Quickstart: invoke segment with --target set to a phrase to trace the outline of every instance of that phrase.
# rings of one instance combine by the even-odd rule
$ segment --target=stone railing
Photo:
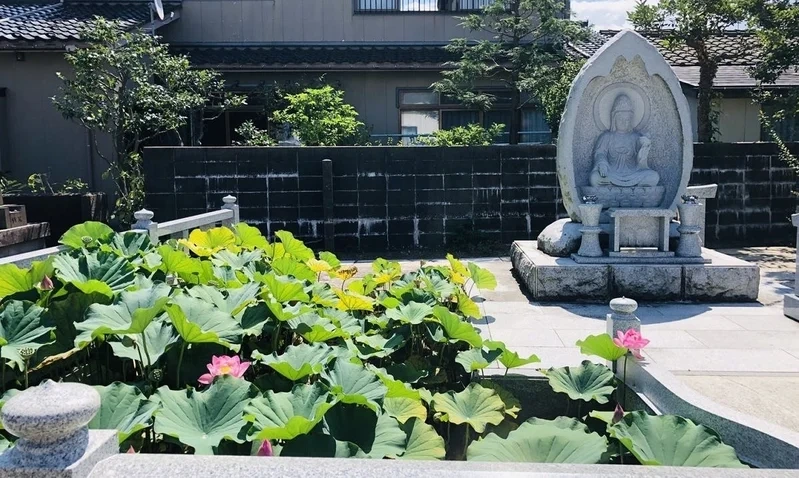
[[[796,259],[796,264],[794,280],[794,289],[793,293],[787,294],[784,297],[784,315],[796,320],[799,320],[799,252]],[[799,214],[792,214],[791,219],[793,226],[799,228]],[[797,229],[797,241],[796,243],[798,251],[799,249],[799,229]]]
[[[223,205],[220,210],[187,217],[166,222],[158,223],[153,221],[154,212],[144,209],[133,214],[136,221],[131,230],[149,234],[151,240],[155,242],[162,237],[187,237],[190,231],[194,229],[205,229],[218,225],[231,226],[239,222],[239,208],[236,197],[228,195],[223,198]],[[50,256],[68,250],[66,246],[61,245],[6,257],[0,259],[0,265],[9,264],[14,264],[20,267],[29,267],[32,262],[44,260]]]

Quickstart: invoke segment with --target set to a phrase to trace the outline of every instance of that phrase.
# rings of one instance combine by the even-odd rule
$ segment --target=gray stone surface
[[[678,230],[680,233],[679,243],[676,252],[679,257],[700,257],[702,245],[700,234],[703,225],[704,217],[704,212],[702,209],[702,204],[697,200],[680,204],[678,207],[681,224]]]
[[[613,294],[632,297],[637,300],[658,301],[679,300],[681,296],[682,265],[614,265],[610,266],[611,289]]]
[[[715,198],[717,193],[718,188],[718,184],[709,184],[711,185],[688,186],[685,193],[700,198],[700,202],[701,228],[699,235],[701,243],[705,244],[706,218],[706,208],[705,201],[702,201],[701,199]]]
[[[349,459],[210,456],[165,455],[131,455],[123,454],[107,459],[101,464],[91,478],[142,478],[188,476],[193,478],[244,477],[249,476],[256,477],[372,478],[382,476],[399,478],[466,477],[574,477],[581,476],[585,477],[616,478],[620,476],[637,477],[731,478],[746,477],[762,477],[785,478],[799,476],[799,472],[790,470],[765,470],[657,467],[613,465],[585,465],[439,461],[385,460]]]
[[[683,264],[699,264],[710,263],[711,259],[702,257],[696,258],[685,258],[677,257],[667,252],[654,254],[641,254],[621,252],[606,256],[598,257],[584,257],[574,254],[570,257],[578,264],[629,264],[633,265],[638,264],[662,264],[666,265]]]
[[[636,392],[644,395],[661,413],[680,415],[707,426],[718,432],[724,442],[733,446],[741,459],[759,468],[799,468],[799,433],[781,427],[741,413],[716,403],[685,385],[675,376],[656,364],[631,361],[627,368],[628,385]]]
[[[113,447],[108,451],[108,433],[90,433],[86,426],[100,408],[100,396],[92,387],[77,383],[57,383],[46,379],[41,385],[27,389],[10,399],[0,410],[0,419],[8,432],[18,437],[15,446],[0,456],[0,476],[13,476],[85,476],[86,464],[117,451],[116,433],[111,431]]]
[[[674,215],[672,211],[667,209],[635,208],[611,208],[608,212],[610,217],[611,227],[610,251],[619,252],[621,247],[657,247],[659,251],[666,252],[669,247],[669,230],[670,220]]]
[[[624,333],[631,329],[640,332],[641,324],[640,320],[634,314],[638,308],[638,304],[635,300],[625,297],[617,298],[610,301],[610,307],[613,312],[607,316],[606,332],[612,337],[616,338],[618,332]]]
[[[609,188],[620,187],[622,192],[613,197],[630,194],[630,200],[619,197],[620,204],[635,204],[634,198],[651,197],[654,191],[634,189],[661,186],[666,189],[658,207],[674,210],[679,197],[687,186],[693,161],[692,129],[689,106],[676,76],[658,51],[641,36],[631,31],[622,31],[607,43],[590,59],[572,84],[560,125],[557,164],[564,205],[571,218],[580,221],[579,205],[582,188],[599,186]],[[626,126],[616,121],[617,116],[625,124],[629,118],[634,131],[628,133]],[[610,159],[601,172],[599,166],[606,158]]]
[[[755,301],[758,296],[759,266],[707,249],[702,249],[702,256],[712,261],[708,264],[669,264],[645,263],[632,265],[626,264],[586,264],[576,262],[584,259],[577,256],[573,259],[552,257],[537,249],[535,241],[515,241],[511,249],[511,262],[533,299],[549,301],[566,300],[605,301],[622,294],[638,300],[651,301],[678,300],[704,302]]]
[[[759,268],[748,265],[742,266],[737,265],[727,266],[719,264],[711,265],[684,265],[684,280],[685,296],[686,300],[705,301],[737,301],[756,300],[758,295],[758,289],[760,281]]]
[[[547,226],[539,235],[537,241],[539,249],[549,255],[557,257],[567,257],[571,254],[577,252],[580,246],[582,235],[581,230],[582,224],[571,221],[568,217],[556,221]]]
[[[799,297],[795,294],[788,294],[784,296],[784,304],[783,311],[785,315],[795,320],[799,320]]]

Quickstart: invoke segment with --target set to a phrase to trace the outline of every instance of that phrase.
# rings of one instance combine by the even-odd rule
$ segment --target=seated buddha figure
[[[615,99],[611,109],[610,122],[610,129],[602,133],[597,140],[594,147],[593,156],[594,165],[589,180],[592,187],[607,186],[630,187],[639,186],[657,186],[660,179],[659,174],[648,167],[647,160],[651,145],[650,139],[633,129],[634,111],[632,102],[627,95],[621,94]]]

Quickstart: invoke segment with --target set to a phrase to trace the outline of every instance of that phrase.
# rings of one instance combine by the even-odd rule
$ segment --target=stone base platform
[[[0,230],[0,257],[6,257],[36,250],[46,247],[46,240],[50,235],[50,227],[49,223],[33,223],[22,226]]]
[[[702,249],[702,257],[712,262],[705,264],[579,264],[570,258],[548,256],[537,249],[536,241],[515,241],[511,248],[512,265],[534,300],[545,301],[573,300],[604,303],[614,297],[625,296],[640,301],[736,302],[757,301],[760,276],[758,266],[710,249]]]
[[[795,294],[785,294],[784,297],[784,315],[791,318],[795,320],[799,320],[799,297]]]

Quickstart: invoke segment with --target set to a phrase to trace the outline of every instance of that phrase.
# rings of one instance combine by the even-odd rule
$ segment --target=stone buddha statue
[[[633,124],[634,116],[633,103],[627,95],[621,93],[613,102],[610,117],[610,129],[602,133],[597,140],[594,147],[593,157],[594,165],[589,179],[591,187],[608,186],[628,187],[641,186],[657,186],[660,179],[659,174],[648,167],[647,160],[651,145],[649,138],[634,130]]]

